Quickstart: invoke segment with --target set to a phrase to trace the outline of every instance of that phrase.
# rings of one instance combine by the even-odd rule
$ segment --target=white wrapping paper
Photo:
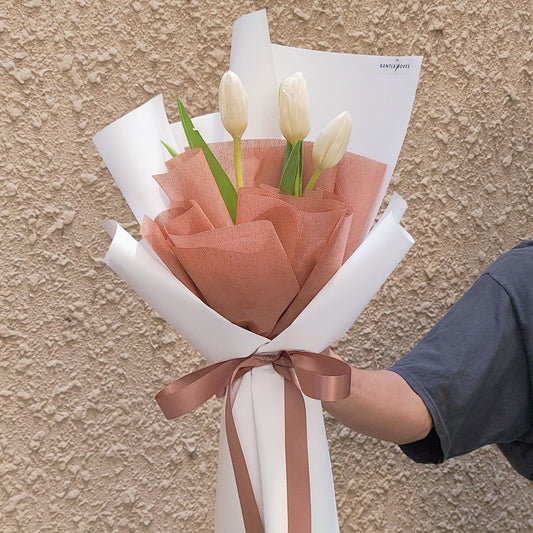
[[[104,261],[210,362],[248,356],[255,352],[263,353],[297,349],[320,352],[344,335],[415,241],[399,224],[407,204],[395,194],[389,207],[363,243],[291,325],[274,339],[270,340],[234,325],[208,307],[173,276],[143,241],[137,242],[117,222],[105,220],[102,224],[113,239]],[[372,76],[372,65],[388,64],[395,59],[298,50],[270,44],[265,11],[260,11],[239,19],[235,24],[231,64],[243,81],[249,96],[250,125],[247,137],[266,138],[279,136],[276,95],[279,79],[300,69],[307,78],[312,104],[312,117],[320,117],[309,138],[316,139],[323,115],[330,118],[344,109],[349,109],[355,117],[351,151],[388,163],[387,177],[391,175],[405,135],[417,84],[421,58],[401,58],[402,63],[411,65],[409,73],[396,76],[378,71]],[[285,474],[283,379],[268,365],[251,371],[234,387],[234,416],[266,533],[283,533],[287,531],[286,481]],[[164,170],[165,152],[161,147],[160,139],[178,148],[185,147],[183,132],[178,123],[169,128],[160,95],[104,129],[93,138],[95,143],[138,221],[145,215],[152,217],[169,206],[169,200],[151,176]],[[313,533],[333,533],[339,531],[330,461],[320,402],[306,398]],[[215,517],[215,531],[219,533],[244,533],[244,526],[222,417]],[[228,140],[216,113],[193,120],[207,142]],[[328,102],[316,99],[331,92],[334,71],[345,87]],[[356,118],[360,107],[371,128],[370,134]],[[253,57],[261,59],[261,65],[252,65]]]

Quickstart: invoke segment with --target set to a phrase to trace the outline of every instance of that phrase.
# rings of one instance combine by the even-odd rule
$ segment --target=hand
[[[350,365],[352,370],[351,392],[348,398],[331,402],[322,402],[325,409],[336,418],[349,427],[357,431],[380,439],[402,444],[419,440],[425,437],[429,432],[433,424],[429,411],[421,398],[416,394],[402,377],[389,370],[363,370],[357,369]],[[330,348],[326,348],[321,354],[338,359],[343,359]]]

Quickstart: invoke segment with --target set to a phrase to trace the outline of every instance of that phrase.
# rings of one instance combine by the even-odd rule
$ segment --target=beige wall
[[[178,422],[165,422],[152,396],[164,384],[202,364],[202,359],[101,262],[109,241],[94,217],[115,217],[136,234],[138,227],[91,142],[92,135],[108,123],[162,91],[172,121],[177,119],[176,95],[185,99],[194,115],[215,110],[219,77],[228,66],[232,22],[242,14],[267,6],[273,41],[288,45],[371,54],[423,54],[425,58],[413,115],[392,186],[410,202],[405,224],[418,242],[338,348],[349,361],[365,368],[387,366],[413,346],[497,255],[533,233],[531,130],[533,57],[531,1],[462,0],[379,3],[372,1],[201,1],[5,0],[0,6],[0,213],[2,221],[0,335],[0,530],[4,532],[163,531],[212,531],[220,402],[214,399]],[[533,530],[533,486],[513,472],[495,448],[488,448],[437,467],[414,465],[393,446],[353,433],[327,417],[342,532],[515,532]]]

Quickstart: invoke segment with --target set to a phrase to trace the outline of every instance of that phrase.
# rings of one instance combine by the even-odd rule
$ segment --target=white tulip
[[[306,83],[303,75],[300,71],[282,81],[279,90],[280,126],[282,134],[291,145],[295,144],[299,140],[303,140],[308,134],[311,128],[309,102],[309,98]]]
[[[321,172],[334,166],[341,160],[346,150],[351,135],[352,127],[351,115],[348,111],[344,111],[332,120],[320,133],[314,145],[312,153],[312,157],[315,167],[313,175],[307,187],[309,191],[313,188]]]
[[[229,69],[222,77],[219,88],[219,106],[221,118],[224,128],[232,135],[234,142],[234,150],[235,172],[237,188],[243,187],[242,157],[241,159],[241,138],[248,125],[248,109],[247,94],[238,76]]]
[[[320,133],[314,145],[312,155],[315,167],[323,170],[328,169],[336,165],[344,155],[351,135],[352,125],[350,112],[344,111],[332,120]]]
[[[221,119],[225,129],[230,133],[233,138],[241,138],[248,125],[248,109],[247,94],[238,76],[229,69],[222,77],[219,88],[219,106]]]

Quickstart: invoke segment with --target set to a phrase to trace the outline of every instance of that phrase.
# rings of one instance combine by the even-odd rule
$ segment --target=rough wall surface
[[[228,68],[232,22],[242,14],[267,6],[273,42],[289,45],[368,54],[421,54],[425,56],[414,112],[390,191],[396,190],[410,202],[405,224],[418,242],[347,336],[338,343],[338,351],[358,367],[385,367],[412,347],[498,254],[533,234],[532,140],[533,17],[530,0],[461,0],[385,3],[369,1],[228,1],[4,0],[0,6],[0,179],[1,253],[0,322],[0,532],[212,531],[220,402],[214,399],[177,423],[166,422],[152,399],[155,392],[176,377],[199,367],[203,359],[103,264],[108,239],[94,218],[115,217],[134,233],[139,229],[90,140],[100,128],[162,91],[171,120],[177,119],[176,95],[184,97],[194,115],[215,110],[219,77]],[[349,431],[328,416],[327,420],[342,532],[533,532],[533,485],[515,474],[495,448],[484,449],[437,467],[413,465],[397,448]]]

